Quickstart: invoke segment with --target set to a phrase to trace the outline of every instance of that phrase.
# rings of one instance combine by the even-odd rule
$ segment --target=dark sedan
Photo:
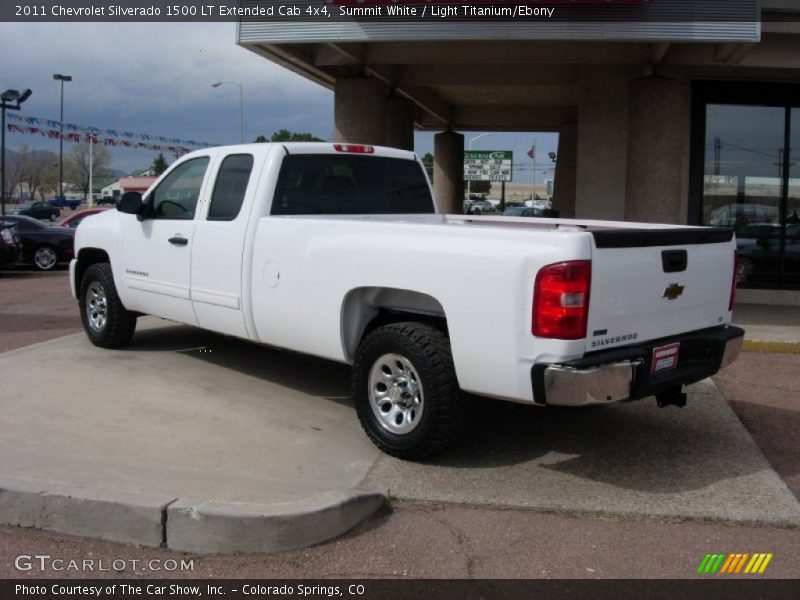
[[[558,218],[559,212],[552,209],[521,206],[514,206],[510,207],[507,207],[502,216],[527,217]]]
[[[54,221],[60,217],[60,209],[46,202],[38,201],[27,201],[12,209],[11,213],[14,215],[22,215],[32,217],[36,219],[44,219]]]
[[[744,226],[736,232],[738,255],[738,268],[737,279],[738,283],[756,283],[766,277],[773,277],[780,270],[780,240],[781,230],[779,225],[771,223],[752,223]],[[800,224],[787,224],[786,229],[786,237],[784,261],[784,268],[787,273],[795,274],[800,273]]]
[[[23,244],[23,262],[31,264],[41,271],[49,271],[55,268],[57,264],[70,261],[74,254],[74,229],[58,227],[51,227],[33,218],[19,215],[7,215],[2,218],[5,222],[15,225]]]

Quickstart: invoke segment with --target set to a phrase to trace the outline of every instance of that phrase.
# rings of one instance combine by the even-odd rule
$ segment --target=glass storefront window
[[[772,287],[783,284],[800,283],[798,263],[800,252],[800,240],[797,236],[800,225],[800,168],[790,156],[788,184],[785,175],[787,144],[787,126],[796,123],[789,147],[800,148],[800,111],[778,106],[732,105],[708,103],[706,107],[706,129],[702,191],[702,224],[733,229],[736,234],[739,253],[738,284],[756,287]],[[795,157],[800,158],[796,150]]]

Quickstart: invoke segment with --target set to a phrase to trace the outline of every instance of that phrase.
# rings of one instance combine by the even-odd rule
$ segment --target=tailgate
[[[586,344],[587,353],[661,338],[730,323],[729,307],[735,246],[732,231],[723,229],[693,228],[688,229],[620,230],[595,231],[592,252],[592,274]]]

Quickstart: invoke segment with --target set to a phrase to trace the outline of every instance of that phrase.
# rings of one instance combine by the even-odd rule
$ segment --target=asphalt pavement
[[[305,489],[293,474],[305,470],[324,487],[335,480],[348,482],[354,489],[384,493],[389,501],[370,519],[341,538],[313,548],[271,557],[201,558],[203,576],[224,573],[249,576],[426,576],[576,577],[691,576],[691,563],[703,547],[777,548],[771,576],[799,576],[796,561],[778,559],[800,554],[798,531],[784,526],[797,520],[797,503],[785,484],[797,494],[798,355],[747,353],[715,379],[729,402],[708,382],[696,386],[687,409],[658,409],[646,401],[609,409],[591,409],[567,415],[493,403],[472,440],[434,464],[417,465],[375,455],[360,433],[346,397],[346,370],[335,364],[254,347],[195,330],[156,322],[141,332],[130,352],[96,351],[78,336],[0,355],[0,370],[30,381],[38,353],[46,353],[49,374],[34,376],[41,392],[26,391],[29,408],[7,405],[16,426],[0,434],[3,454],[15,451],[4,474],[18,483],[47,481],[89,489],[153,493],[146,479],[154,471],[170,486],[167,495],[207,504],[229,499],[242,504],[256,504],[265,488],[277,494],[278,484],[293,486],[310,498],[333,490]],[[76,308],[63,289],[64,272],[46,275],[1,275],[4,296],[0,301],[0,349],[23,344],[14,324],[27,321],[35,332],[42,318],[59,319],[52,338],[79,326]],[[5,557],[27,546],[83,552],[172,555],[169,550],[138,549],[29,529],[0,529],[1,576],[21,576]],[[44,423],[42,415],[56,411],[58,418],[47,424],[47,435],[21,453],[27,434]],[[271,473],[270,460],[290,454],[292,449],[309,451],[281,473]],[[163,450],[170,437],[187,451],[163,463]],[[99,371],[112,383],[93,393],[89,374]],[[48,403],[42,389],[67,393],[70,402]],[[285,411],[311,427],[297,430],[296,423],[275,423]],[[83,440],[70,440],[69,424],[83,422]],[[65,481],[60,466],[87,479]],[[76,466],[90,456],[95,461],[87,471]],[[755,443],[728,406],[732,406],[755,438]],[[237,477],[247,484],[237,491],[229,482]],[[120,457],[128,456],[131,470],[121,469]],[[103,403],[110,393],[126,402]],[[40,302],[47,302],[51,314],[41,314]],[[193,445],[189,433],[195,428],[200,435]],[[59,457],[48,465],[47,450]],[[659,555],[658,566],[643,564]],[[158,395],[145,391],[157,382]],[[721,520],[714,525],[696,519]],[[187,391],[185,381],[198,383]]]

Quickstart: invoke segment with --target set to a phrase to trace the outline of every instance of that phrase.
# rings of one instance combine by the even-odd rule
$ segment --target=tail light
[[[341,152],[361,154],[372,154],[375,150],[373,146],[356,144],[334,144],[333,147],[337,152]]]
[[[583,260],[559,263],[543,267],[538,273],[535,280],[532,316],[532,334],[538,337],[561,339],[580,339],[586,337],[591,275],[591,261]]]
[[[731,311],[733,310],[735,303],[736,290],[738,271],[738,251],[734,251],[733,270],[731,286],[729,304],[728,310]]]

